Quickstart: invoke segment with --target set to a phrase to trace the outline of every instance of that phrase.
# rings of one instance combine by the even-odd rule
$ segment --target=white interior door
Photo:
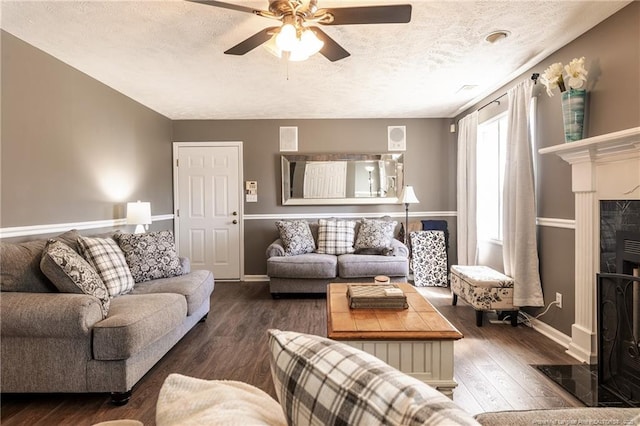
[[[242,239],[243,231],[242,220],[241,177],[242,146],[240,142],[228,143],[174,143],[174,190],[176,239],[180,256],[189,257],[193,269],[207,269],[213,271],[216,280],[242,280],[243,256],[243,246]]]

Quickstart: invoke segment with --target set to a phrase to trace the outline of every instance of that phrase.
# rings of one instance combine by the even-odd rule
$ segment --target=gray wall
[[[149,109],[26,43],[3,31],[1,37],[2,72],[1,163],[1,194],[0,227],[6,227],[115,219],[125,217],[125,202],[139,199],[151,202],[153,215],[173,213],[171,150],[171,120]],[[165,226],[172,227],[172,221],[166,221]]]
[[[177,142],[222,141],[242,141],[244,156],[244,179],[258,181],[258,203],[245,203],[245,214],[257,216],[245,222],[245,273],[251,275],[266,275],[265,248],[278,236],[272,219],[260,219],[260,215],[271,214],[293,214],[311,217],[315,214],[326,213],[351,214],[355,217],[399,213],[402,220],[403,205],[357,206],[281,206],[281,195],[279,126],[298,126],[298,148],[300,153],[387,152],[387,125],[406,125],[407,149],[405,153],[405,169],[406,183],[414,186],[420,204],[411,206],[411,212],[456,211],[455,159],[456,155],[455,136],[449,133],[449,119],[335,119],[331,120],[195,120],[173,121],[173,140]],[[450,227],[455,236],[455,220],[449,220]],[[418,221],[421,217],[412,217],[410,221]]]
[[[258,216],[264,214],[347,212],[356,216],[403,210],[402,206],[284,207],[279,205],[278,126],[298,126],[300,152],[386,151],[386,125],[407,125],[407,183],[414,185],[421,204],[411,207],[411,211],[455,211],[455,136],[448,132],[449,119],[321,120],[171,121],[2,31],[2,122],[0,227],[6,227],[119,218],[124,216],[123,204],[129,200],[142,199],[151,201],[153,215],[172,213],[171,141],[239,140],[244,142],[244,179],[259,181],[259,203],[245,204],[245,213]],[[500,95],[517,82],[557,61],[566,62],[575,57],[585,56],[588,64],[591,114],[588,123],[588,136],[597,135],[640,125],[640,50],[639,41],[640,3],[634,2],[477,104],[473,109]],[[556,291],[563,292],[565,306],[561,312],[553,310],[541,319],[568,335],[573,321],[573,230],[540,227],[540,262],[546,302],[553,300]],[[538,157],[540,198],[538,215],[542,217],[574,219],[574,209],[569,166],[556,156]],[[264,248],[275,235],[273,220],[247,220],[246,225],[246,274],[264,274]],[[539,86],[539,122],[540,148],[562,143],[562,130],[559,95],[549,99]],[[104,188],[118,179],[124,182],[116,188],[129,188],[118,195]],[[455,243],[455,218],[448,218],[452,232],[451,241]],[[173,225],[168,220],[160,225],[169,228]]]
[[[572,58],[585,56],[588,73],[589,111],[587,122],[587,137],[640,126],[640,2],[634,2],[519,76],[456,118],[456,120],[501,95],[518,82],[531,77],[534,72],[542,74],[549,65],[556,62],[568,63]],[[563,294],[563,310],[552,308],[541,320],[567,335],[571,335],[571,325],[574,321],[575,284],[574,279],[574,230],[539,226],[539,245],[541,277],[546,305],[554,300],[556,291]],[[571,190],[571,167],[555,155],[538,156],[538,216],[546,218],[575,219],[574,196]],[[537,120],[538,149],[564,143],[560,97],[556,90],[555,96],[548,97],[543,85],[539,83],[534,91],[538,100]]]

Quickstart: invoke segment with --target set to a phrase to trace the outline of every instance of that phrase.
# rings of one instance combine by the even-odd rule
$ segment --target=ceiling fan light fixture
[[[306,60],[310,57],[303,52],[299,50],[295,50],[291,52],[287,52],[287,59],[290,61],[294,62],[298,62]]]
[[[287,23],[282,26],[279,32],[276,36],[275,40],[276,44],[281,51],[293,51],[298,43],[297,35],[297,31],[294,25]]]
[[[274,34],[267,42],[263,44],[263,47],[270,53],[275,56],[279,58],[282,58],[282,52],[278,47],[276,42],[276,38],[278,34]]]
[[[285,24],[278,33],[274,35],[263,45],[267,51],[279,58],[285,57],[288,61],[302,61],[319,52],[325,44],[321,41],[311,29],[301,27],[294,30],[296,35],[292,42],[286,41],[281,37],[287,37],[288,29],[283,29],[289,24]],[[299,38],[296,36],[300,34]]]
[[[315,33],[311,29],[306,29],[302,32],[299,43],[296,50],[303,52],[308,57],[312,56],[320,51],[324,45],[323,41],[319,40]]]

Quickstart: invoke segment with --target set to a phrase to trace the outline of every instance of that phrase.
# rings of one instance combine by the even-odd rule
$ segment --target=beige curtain
[[[528,79],[508,91],[509,102],[505,175],[503,191],[504,204],[503,209],[503,257],[505,273],[514,279],[514,296],[513,305],[518,306],[543,306],[544,304],[539,273],[539,263],[537,247],[536,209],[533,156],[529,116],[533,83]]]
[[[458,123],[457,186],[457,252],[458,256],[457,263],[461,265],[475,265],[477,261],[477,235],[476,212],[476,154],[478,119],[478,112],[476,111],[461,119]]]

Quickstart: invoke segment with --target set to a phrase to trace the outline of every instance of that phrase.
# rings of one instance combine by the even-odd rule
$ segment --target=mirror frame
[[[281,155],[281,179],[282,201],[282,206],[301,205],[362,205],[395,204],[399,203],[400,193],[392,197],[366,197],[332,198],[298,198],[286,197],[291,193],[290,184],[290,163],[296,161],[344,161],[348,162],[369,161],[378,161],[392,159],[398,163],[395,183],[396,189],[404,187],[404,153],[388,152],[383,153],[350,153],[328,154],[317,153],[305,154],[287,154]]]

